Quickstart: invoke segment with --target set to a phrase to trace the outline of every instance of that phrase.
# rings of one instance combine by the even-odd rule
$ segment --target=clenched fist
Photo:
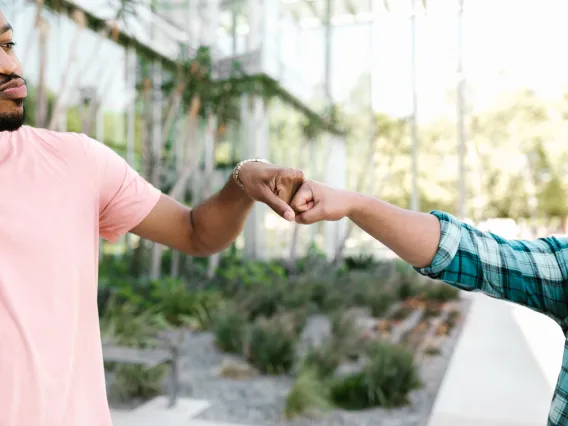
[[[298,190],[304,182],[304,176],[302,171],[259,162],[251,162],[243,165],[240,170],[239,174],[239,178],[246,192],[253,200],[262,202],[266,204],[282,217],[289,221],[293,221],[295,217],[294,211],[289,205]]]
[[[296,222],[303,224],[311,224],[322,221],[337,221],[349,215],[355,194],[349,191],[336,189],[315,181],[308,180],[304,182],[291,201],[290,205],[296,214]]]

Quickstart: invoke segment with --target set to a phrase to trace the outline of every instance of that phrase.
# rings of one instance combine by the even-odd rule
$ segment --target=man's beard
[[[22,107],[22,112],[0,113],[0,132],[5,131],[12,132],[18,130],[23,125],[25,121],[26,113],[25,107]]]

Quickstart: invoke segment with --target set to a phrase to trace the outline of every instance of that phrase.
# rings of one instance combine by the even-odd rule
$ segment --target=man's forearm
[[[416,267],[424,267],[431,263],[436,253],[440,239],[440,224],[438,219],[433,215],[405,210],[392,205],[373,197],[355,193],[347,193],[350,207],[348,217],[359,227],[392,250],[404,260]]]
[[[252,199],[230,178],[223,188],[217,193],[199,205],[190,212],[192,229],[191,236],[193,254],[197,256],[207,256],[221,251],[231,245],[242,231],[247,217],[254,203]]]

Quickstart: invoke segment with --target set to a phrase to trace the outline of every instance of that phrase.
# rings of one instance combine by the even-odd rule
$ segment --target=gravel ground
[[[241,423],[258,426],[421,426],[425,425],[450,358],[460,333],[465,315],[469,306],[468,301],[463,301],[462,317],[447,339],[443,342],[440,355],[430,357],[421,366],[421,373],[425,386],[409,395],[411,403],[407,406],[396,410],[375,409],[364,411],[350,412],[335,410],[318,419],[299,419],[292,421],[286,421],[281,418],[286,398],[293,382],[291,378],[283,377],[267,377],[261,376],[250,379],[233,380],[218,377],[216,371],[223,361],[231,357],[216,351],[213,342],[213,336],[209,333],[189,334],[184,343],[181,379],[183,392],[194,398],[208,400],[213,404],[211,408],[200,415],[198,419]]]

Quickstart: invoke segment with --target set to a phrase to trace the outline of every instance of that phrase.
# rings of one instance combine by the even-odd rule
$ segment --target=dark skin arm
[[[166,195],[162,195],[156,206],[148,216],[136,227],[131,232],[141,237],[167,246],[193,256],[206,257],[221,251],[230,246],[242,231],[247,217],[251,210],[255,201],[260,201],[265,203],[281,216],[288,220],[294,220],[295,216],[288,204],[304,180],[302,172],[261,163],[252,163],[242,166],[240,173],[240,179],[246,189],[240,188],[231,177],[220,191],[192,210]]]

